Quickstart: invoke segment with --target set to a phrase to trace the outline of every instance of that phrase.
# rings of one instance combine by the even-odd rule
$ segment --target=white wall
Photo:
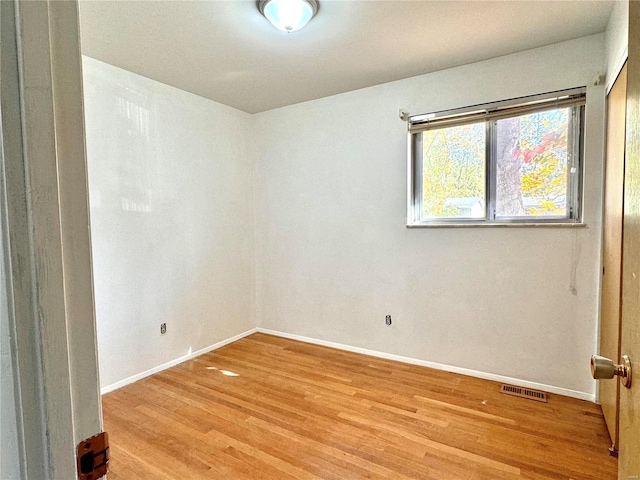
[[[97,324],[101,385],[106,387],[255,327],[254,304],[254,265],[252,207],[252,160],[248,146],[251,140],[249,115],[239,111],[85,57],[84,64],[86,124]],[[160,336],[160,325],[167,322],[167,335]]]
[[[629,6],[629,0],[617,0],[614,4],[605,34],[606,56],[607,60],[606,79],[607,88],[611,87],[627,57],[628,51]]]
[[[258,325],[264,328],[535,382],[592,395],[595,387],[589,373],[589,357],[595,350],[600,259],[604,87],[593,87],[593,76],[604,71],[604,34],[600,34],[521,53],[256,114],[254,126],[259,151],[255,167],[256,288]],[[568,88],[587,84],[585,210],[586,228],[465,228],[405,229],[406,201],[406,126],[398,118],[399,108],[416,114]],[[392,314],[395,323],[390,328],[384,325],[384,314]]]
[[[588,357],[596,351],[603,144],[604,87],[591,85],[594,76],[605,69],[605,35],[602,34],[283,108],[252,116],[85,57],[85,99],[101,385],[108,387],[246,331],[255,326],[542,384],[590,397],[595,389],[588,370]],[[406,126],[397,117],[398,109],[421,113],[566,88],[588,84],[585,201],[586,228],[554,228],[408,229],[404,226],[406,211]],[[384,326],[384,314],[393,315],[392,327]],[[168,334],[160,337],[159,324],[167,322]]]

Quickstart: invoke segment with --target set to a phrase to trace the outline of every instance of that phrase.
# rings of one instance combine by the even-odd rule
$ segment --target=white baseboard
[[[479,371],[422,360],[347,345],[273,330],[257,327],[258,332],[303,342],[371,356],[425,367],[440,370],[513,385],[584,400],[595,402],[595,395],[584,392],[522,380],[505,376],[487,373]]]
[[[257,332],[313,344],[400,362],[474,377],[538,390],[579,399],[595,402],[595,394],[583,392],[532,382],[510,377],[427,361],[338,343],[257,327],[239,334],[161,365],[101,388],[101,395],[105,394],[172,367],[188,360],[217,349]]]
[[[135,382],[149,376],[172,367],[186,361],[222,347],[257,332],[257,328],[254,328],[204,348],[188,354],[166,363],[127,378],[107,386],[101,388],[101,395],[105,394]]]

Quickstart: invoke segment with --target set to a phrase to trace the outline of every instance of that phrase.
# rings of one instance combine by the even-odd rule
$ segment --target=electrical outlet
[[[392,320],[391,315],[386,315],[385,318],[385,323],[388,327],[389,326],[392,324]]]
[[[166,323],[162,323],[160,326],[160,329],[161,335],[165,335],[167,330]]]

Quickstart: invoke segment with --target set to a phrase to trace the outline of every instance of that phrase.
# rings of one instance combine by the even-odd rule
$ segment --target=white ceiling
[[[80,2],[82,46],[84,54],[139,74],[242,110],[253,113],[490,58],[604,31],[612,8],[612,1],[412,1],[320,0],[320,12],[303,30],[290,34],[277,31],[259,12],[254,1],[106,1],[84,0]]]

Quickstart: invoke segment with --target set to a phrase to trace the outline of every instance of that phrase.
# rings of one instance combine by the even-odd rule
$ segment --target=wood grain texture
[[[617,474],[616,460],[608,455],[609,438],[599,406],[588,402],[550,394],[548,405],[500,394],[498,383],[294,341],[258,333],[103,396],[105,427],[112,439],[112,469],[109,480],[166,479],[394,479],[478,480],[483,479],[615,479]]]
[[[607,135],[605,174],[603,239],[603,271],[601,301],[600,355],[612,359],[617,363],[620,357],[622,248],[624,183],[627,72],[626,65],[621,71],[607,98]],[[599,384],[599,398],[613,445],[617,450],[618,446],[619,381],[604,381]]]
[[[632,389],[620,388],[620,467],[619,478],[626,480],[640,478],[640,374],[640,267],[640,2],[632,0],[629,4],[629,39],[627,69],[626,139],[625,206],[624,217],[623,268],[622,289],[623,293],[622,316],[621,353],[629,356],[635,369]]]

